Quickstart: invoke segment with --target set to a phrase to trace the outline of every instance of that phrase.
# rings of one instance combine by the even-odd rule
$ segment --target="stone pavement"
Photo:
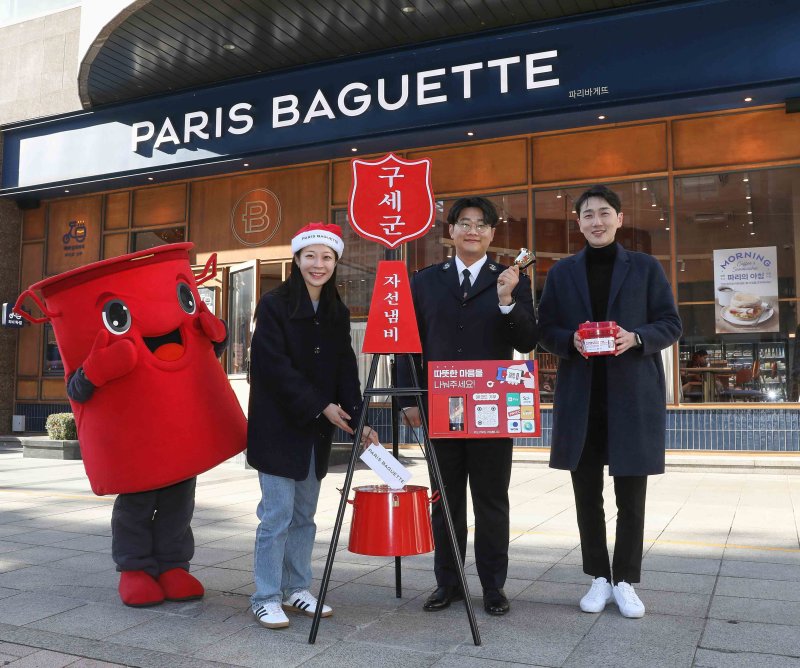
[[[515,463],[511,482],[512,538],[507,592],[513,609],[504,619],[484,615],[473,560],[468,558],[467,567],[483,644],[473,645],[463,605],[438,613],[424,613],[420,606],[433,585],[431,555],[403,559],[403,599],[395,598],[393,560],[355,555],[346,551],[348,526],[344,529],[327,600],[336,610],[333,617],[322,622],[315,646],[307,643],[311,619],[292,615],[290,628],[273,632],[259,627],[249,613],[248,596],[253,588],[251,565],[258,486],[255,473],[231,461],[200,477],[194,525],[197,547],[192,569],[209,590],[202,601],[140,609],[125,608],[116,597],[117,576],[111,562],[109,521],[113,498],[96,498],[90,490],[80,462],[23,459],[19,447],[0,448],[0,664],[21,668],[83,668],[118,665],[179,667],[244,666],[345,666],[489,668],[504,666],[671,666],[800,668],[800,466],[788,469],[742,466],[721,472],[706,468],[678,469],[650,479],[643,581],[637,589],[648,610],[643,620],[624,620],[613,603],[600,615],[581,614],[577,604],[589,581],[582,572],[569,476],[531,460]],[[319,506],[314,573],[321,576],[344,474],[340,465],[325,479]],[[423,462],[409,460],[417,483],[426,478]],[[376,481],[370,470],[358,470],[356,485]],[[609,485],[608,520],[613,535],[613,491]]]

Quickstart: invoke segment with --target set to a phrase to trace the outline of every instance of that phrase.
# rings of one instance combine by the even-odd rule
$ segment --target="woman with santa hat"
[[[292,240],[293,260],[289,279],[261,298],[256,310],[256,327],[252,338],[247,458],[250,465],[259,471],[262,498],[257,511],[260,522],[256,534],[254,558],[255,593],[251,597],[252,610],[259,623],[266,628],[283,628],[290,625],[285,610],[313,616],[318,602],[309,590],[311,579],[311,557],[316,529],[314,519],[322,478],[326,476],[334,427],[351,434],[363,407],[356,359],[351,345],[349,311],[340,298],[336,286],[336,266],[344,250],[341,227],[312,222],[297,232]],[[377,433],[367,426],[361,440],[377,443]],[[332,609],[324,604],[321,617],[331,616]]]

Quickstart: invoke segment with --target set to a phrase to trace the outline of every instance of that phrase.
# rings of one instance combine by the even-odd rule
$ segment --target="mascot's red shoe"
[[[161,574],[158,579],[158,583],[163,591],[167,601],[186,601],[199,599],[203,597],[204,593],[204,587],[198,580],[187,571],[181,568],[174,568]]]
[[[164,593],[155,578],[143,571],[122,571],[118,589],[121,600],[126,605],[132,607],[145,607],[161,604],[164,600]]]

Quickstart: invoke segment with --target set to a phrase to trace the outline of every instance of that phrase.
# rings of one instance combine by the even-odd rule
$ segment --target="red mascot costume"
[[[38,282],[20,295],[14,310],[33,323],[51,322],[64,363],[68,395],[75,415],[84,465],[93,491],[98,495],[117,494],[112,515],[112,556],[121,574],[118,594],[127,606],[149,606],[168,600],[189,600],[203,597],[203,585],[187,571],[195,549],[191,528],[196,476],[242,451],[246,444],[246,420],[218,359],[227,342],[227,328],[201,301],[196,287],[216,275],[216,256],[211,257],[200,277],[193,276],[188,253],[192,243],[166,245],[98,262]],[[45,316],[37,319],[21,309],[22,302],[30,296]]]

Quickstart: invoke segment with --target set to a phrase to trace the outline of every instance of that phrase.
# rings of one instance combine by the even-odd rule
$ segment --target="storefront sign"
[[[714,250],[714,283],[716,299],[715,311],[716,333],[779,332],[778,271],[776,246],[764,247]]]
[[[285,165],[292,162],[294,152],[332,157],[331,146],[341,151],[374,138],[395,146],[452,142],[457,129],[485,129],[483,136],[583,125],[614,108],[632,109],[639,104],[645,116],[679,114],[677,100],[703,100],[704,110],[742,100],[737,91],[758,89],[759,105],[786,98],[786,88],[800,84],[800,42],[800,15],[793,0],[761,2],[755,15],[751,0],[704,0],[690,3],[658,3],[639,11],[600,13],[580,19],[474,35],[435,44],[304,67],[195,90],[61,117],[17,124],[5,129],[1,194],[60,183],[125,176],[150,171],[243,159],[254,155],[280,152]],[[759,44],[759,58],[753,58],[752,44]]]
[[[201,299],[208,309],[210,313],[216,315],[216,298],[217,288],[204,286],[197,286],[198,293]]]
[[[2,308],[2,327],[21,328],[24,326],[24,321],[21,315],[18,314],[13,311],[14,303],[3,303]]]
[[[391,249],[402,243],[421,237],[429,231],[434,222],[434,198],[431,183],[431,162],[427,158],[414,161],[404,160],[391,153],[377,161],[352,160],[352,186],[349,201],[350,224],[360,236],[379,243]]]
[[[508,361],[476,361],[460,362],[438,361],[428,363],[429,430],[431,438],[469,438],[536,437],[541,435],[538,374],[537,362],[512,360]]]

